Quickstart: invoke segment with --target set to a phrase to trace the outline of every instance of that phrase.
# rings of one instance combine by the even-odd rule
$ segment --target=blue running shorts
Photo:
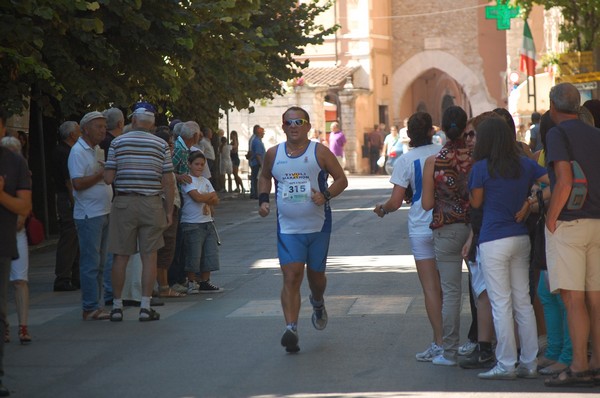
[[[278,233],[278,255],[281,266],[292,263],[304,263],[315,272],[325,272],[326,264],[330,239],[330,232],[315,232],[317,233],[299,234],[288,234]]]

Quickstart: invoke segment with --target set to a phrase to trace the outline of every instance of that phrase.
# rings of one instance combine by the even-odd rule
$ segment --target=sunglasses
[[[307,120],[303,119],[288,119],[290,120],[285,120],[284,123],[287,126],[302,126],[309,123]]]
[[[476,133],[474,130],[472,130],[470,131],[465,133],[465,137],[471,138],[475,137]]]

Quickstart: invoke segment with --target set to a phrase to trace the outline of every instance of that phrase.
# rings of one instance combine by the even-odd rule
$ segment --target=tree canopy
[[[563,15],[564,19],[558,39],[569,44],[571,50],[576,51],[590,51],[595,47],[600,46],[600,1],[596,0],[516,0],[515,3],[525,9],[525,15],[528,15],[534,4],[540,5],[547,9],[555,7],[559,7]]]
[[[20,114],[25,108],[29,97],[41,104],[45,114],[60,118],[65,115],[81,114],[90,109],[103,109],[111,105],[127,107],[141,98],[157,104],[161,111],[196,119],[201,122],[215,119],[219,109],[247,108],[251,101],[272,97],[281,91],[280,82],[298,76],[300,68],[306,65],[295,60],[306,45],[320,43],[337,27],[324,27],[315,22],[316,17],[332,5],[330,1],[312,0],[300,3],[294,0],[42,0],[13,0],[0,3],[0,85],[4,88],[0,94],[0,106],[12,114]]]

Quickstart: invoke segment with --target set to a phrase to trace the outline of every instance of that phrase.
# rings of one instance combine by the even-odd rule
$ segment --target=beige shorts
[[[159,249],[164,246],[163,233],[167,225],[167,220],[161,197],[157,196],[116,196],[113,201],[110,215],[108,248],[108,252],[120,255],[132,255],[138,251],[142,253],[150,253]]]
[[[600,291],[600,219],[581,219],[572,221],[557,221],[557,227],[554,233],[550,233],[546,227],[546,253],[551,293],[557,293],[559,289],[578,291]]]

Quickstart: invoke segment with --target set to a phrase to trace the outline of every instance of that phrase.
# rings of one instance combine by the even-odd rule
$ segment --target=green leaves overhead
[[[576,51],[590,51],[595,47],[600,46],[600,1],[596,0],[517,0],[514,2],[524,8],[527,16],[534,4],[540,5],[547,9],[555,7],[559,7],[564,18],[564,22],[561,26],[559,40],[563,41],[569,44],[571,50]]]
[[[281,91],[280,81],[292,79],[304,65],[294,59],[306,45],[319,43],[336,29],[315,24],[315,18],[331,6],[330,2],[313,0],[299,4],[296,0],[101,0],[95,1],[73,0],[21,0],[0,2],[0,85],[7,88],[0,93],[0,105],[13,113],[21,113],[29,96],[43,104],[44,112],[62,119],[65,115],[80,114],[89,109],[102,109],[112,104],[126,108],[142,97],[157,104],[162,111],[202,122],[214,121],[219,109],[246,108],[251,101],[272,97]],[[33,85],[40,89],[31,93]]]

